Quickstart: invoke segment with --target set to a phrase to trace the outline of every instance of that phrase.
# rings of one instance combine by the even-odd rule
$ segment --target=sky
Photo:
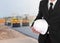
[[[40,0],[0,0],[0,19],[2,17],[15,16],[23,16],[24,14],[33,15],[37,15],[38,13],[39,4]]]

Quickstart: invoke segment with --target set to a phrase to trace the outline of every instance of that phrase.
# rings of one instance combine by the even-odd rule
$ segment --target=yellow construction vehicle
[[[20,27],[20,20],[16,18],[13,18],[11,19],[12,27]]]

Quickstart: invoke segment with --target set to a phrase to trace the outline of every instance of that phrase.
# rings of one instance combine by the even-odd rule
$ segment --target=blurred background
[[[38,13],[39,6],[39,2],[42,0],[0,0],[0,26],[1,24],[0,28],[4,26],[7,26],[9,28],[7,29],[12,29],[19,32],[20,33],[28,37],[30,37],[37,40],[39,35],[32,32],[30,28],[30,27],[32,23],[36,17]]]

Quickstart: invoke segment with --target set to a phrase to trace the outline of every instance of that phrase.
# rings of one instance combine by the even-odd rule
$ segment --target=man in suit
[[[35,30],[34,29],[33,25],[34,23],[35,22],[32,23],[31,28],[33,32],[40,34],[38,40],[39,43],[60,43],[60,0],[42,0],[40,3],[39,7],[39,11],[37,16],[35,20],[34,21],[38,19],[42,19],[43,18],[47,21],[49,25],[47,33],[44,35],[41,34]]]

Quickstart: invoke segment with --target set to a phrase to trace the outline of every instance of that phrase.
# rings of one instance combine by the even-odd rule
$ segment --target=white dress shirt
[[[55,0],[53,3],[52,9],[54,9],[55,3],[56,5],[57,0]],[[50,6],[51,1],[49,0],[48,4],[48,8],[49,10]]]

